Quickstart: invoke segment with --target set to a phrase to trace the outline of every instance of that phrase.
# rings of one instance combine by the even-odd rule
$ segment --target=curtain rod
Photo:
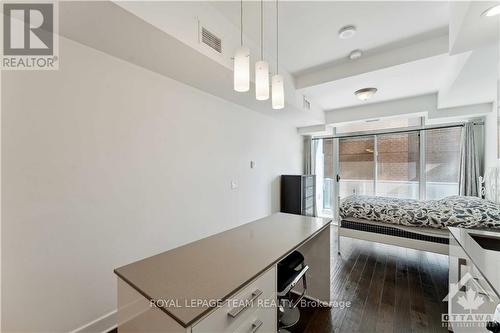
[[[403,129],[399,128],[392,130],[379,130],[360,132],[355,132],[351,134],[348,133],[330,136],[316,137],[311,139],[314,140],[332,139],[341,138],[346,138],[361,137],[377,135],[388,134],[394,134],[414,132],[418,132],[428,130],[441,129],[461,127],[465,127],[465,123],[458,124],[451,124],[430,126],[422,127],[423,126],[414,127]],[[485,124],[484,122],[475,122],[472,124],[480,126]]]

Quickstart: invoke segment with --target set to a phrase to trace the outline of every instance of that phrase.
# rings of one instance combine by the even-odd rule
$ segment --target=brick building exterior
[[[408,133],[380,135],[377,137],[378,163],[378,179],[388,181],[418,181],[420,170],[419,134],[415,132]],[[461,134],[461,128],[450,128],[425,131],[426,178],[428,182],[457,182],[459,161]],[[359,180],[374,180],[374,137],[365,137],[363,138],[348,138],[339,140],[340,177],[344,179]],[[325,178],[335,179],[336,173],[333,169],[333,140],[323,140],[324,168]]]

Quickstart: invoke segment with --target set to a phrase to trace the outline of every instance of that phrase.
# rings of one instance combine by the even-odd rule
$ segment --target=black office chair
[[[280,333],[284,333],[288,332],[286,328],[293,326],[300,320],[300,312],[297,306],[304,296],[307,288],[306,273],[309,268],[305,263],[303,255],[299,251],[295,251],[281,261],[278,265],[277,294],[280,306],[278,314],[279,330]],[[300,280],[302,280],[303,290],[300,296],[294,301],[291,300],[290,293]]]

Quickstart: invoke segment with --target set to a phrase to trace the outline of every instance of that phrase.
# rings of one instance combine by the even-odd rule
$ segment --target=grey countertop
[[[290,252],[329,226],[332,220],[280,213],[273,215],[165,252],[116,269],[116,274],[149,300],[173,300],[182,304],[195,300],[225,300],[241,289],[249,282],[275,264]],[[184,327],[188,327],[212,309],[207,304],[196,307],[165,307],[161,309]]]
[[[500,252],[482,248],[471,236],[472,234],[496,237],[500,239],[500,232],[488,231],[484,230],[449,227],[450,233],[457,241],[475,265],[490,284],[490,285],[500,297]]]

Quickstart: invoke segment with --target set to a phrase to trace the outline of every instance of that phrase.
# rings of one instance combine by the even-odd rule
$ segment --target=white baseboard
[[[70,332],[71,333],[106,333],[113,329],[117,327],[117,310],[115,310],[98,318]]]

